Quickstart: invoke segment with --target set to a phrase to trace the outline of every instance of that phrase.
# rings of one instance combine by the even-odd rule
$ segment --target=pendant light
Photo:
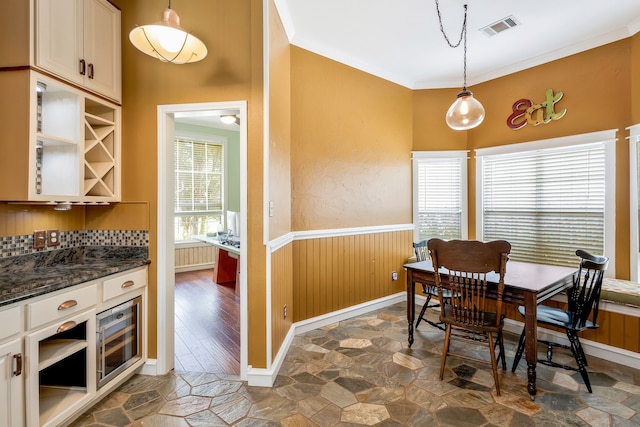
[[[132,44],[142,52],[158,59],[163,62],[169,62],[177,64],[182,64],[200,61],[206,57],[207,53],[207,49],[203,42],[191,34],[180,27],[180,19],[176,12],[171,9],[171,1],[169,0],[168,8],[163,11],[160,16],[161,20],[153,24],[137,26],[130,32],[129,37]]]
[[[226,114],[220,116],[220,120],[222,123],[229,124],[239,124],[239,119],[237,115],[233,114]]]
[[[464,18],[460,38],[456,44],[451,43],[444,30],[438,0],[435,0],[440,27],[441,32],[450,47],[457,48],[463,41],[463,52],[464,50],[463,61],[463,88],[458,94],[455,102],[451,105],[446,114],[446,121],[449,127],[455,130],[466,130],[474,128],[481,124],[484,119],[485,111],[481,103],[473,97],[473,93],[467,89],[467,10],[468,6],[464,4]]]

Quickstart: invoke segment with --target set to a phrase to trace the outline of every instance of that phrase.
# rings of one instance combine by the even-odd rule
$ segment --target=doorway
[[[247,375],[247,300],[246,293],[247,249],[246,219],[247,193],[247,146],[246,101],[234,101],[231,102],[164,105],[158,107],[158,207],[157,302],[157,363],[156,370],[158,374],[163,374],[174,368],[175,340],[175,314],[174,199],[174,161],[173,146],[176,134],[176,122],[207,120],[231,113],[236,116],[239,129],[239,169],[240,173],[239,198],[240,272],[239,276],[240,324],[240,378],[244,380]]]

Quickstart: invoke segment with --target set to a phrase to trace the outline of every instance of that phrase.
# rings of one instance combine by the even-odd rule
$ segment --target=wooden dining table
[[[528,391],[531,399],[535,399],[536,392],[537,336],[537,305],[561,292],[570,286],[577,269],[558,266],[512,261],[507,261],[503,301],[524,306],[525,312],[524,320],[526,345],[525,350],[525,356],[527,364]],[[420,283],[429,286],[435,286],[434,271],[431,260],[411,263],[403,265],[407,271],[407,311],[409,348],[414,341],[415,297],[416,284]],[[488,294],[495,298],[497,291],[498,274],[490,273]],[[446,285],[446,274],[443,278],[443,285]],[[447,271],[443,269],[441,273]]]

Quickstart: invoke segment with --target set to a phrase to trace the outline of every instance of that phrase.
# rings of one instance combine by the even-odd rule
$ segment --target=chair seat
[[[484,320],[482,324],[472,326],[467,323],[460,323],[453,321],[453,307],[449,305],[444,307],[446,318],[447,318],[446,323],[450,323],[456,326],[469,330],[476,330],[486,332],[493,332],[497,333],[501,330],[504,322],[504,314],[501,319],[500,325],[496,326],[496,320],[497,314],[494,312],[485,312]],[[441,316],[442,321],[445,316]]]
[[[572,323],[573,323],[572,315],[569,311],[557,308],[542,305],[537,307],[537,322],[555,326],[567,329],[572,329],[578,331],[599,327],[591,322],[592,321],[587,320],[584,327],[580,328],[574,328]],[[518,311],[524,316],[525,311],[523,306],[519,306]]]
[[[575,253],[580,259],[579,269],[574,275],[571,286],[566,293],[568,310],[541,305],[537,307],[537,323],[554,326],[566,333],[569,345],[555,341],[537,340],[547,345],[547,358],[539,362],[546,365],[579,371],[589,393],[592,392],[587,369],[588,363],[578,333],[584,330],[597,328],[598,307],[604,275],[608,265],[608,257],[593,255],[579,248]],[[552,361],[554,347],[569,348],[576,362],[577,368]],[[519,362],[525,350],[525,342],[528,338],[523,327],[511,371],[515,372]],[[525,311],[523,306],[519,306],[518,310],[524,317]],[[535,351],[533,344],[529,349]]]

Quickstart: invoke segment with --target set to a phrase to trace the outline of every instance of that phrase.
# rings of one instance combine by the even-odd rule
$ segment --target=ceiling
[[[451,49],[441,34],[434,0],[274,0],[291,44],[412,89],[461,87],[463,78],[463,48]],[[468,2],[468,38],[467,81],[470,86],[628,37],[640,31],[640,0],[542,0],[530,1],[498,0],[439,0],[445,33],[454,44],[459,39],[464,12],[463,5]],[[489,37],[479,29],[510,16],[514,18],[519,25]]]
[[[217,110],[200,111],[186,112],[178,112],[174,114],[175,123],[182,123],[190,125],[193,125],[239,132],[240,128],[239,125],[239,121],[234,123],[223,123],[220,118],[223,115],[234,115],[238,117],[241,111],[237,110],[230,110],[221,109]]]

